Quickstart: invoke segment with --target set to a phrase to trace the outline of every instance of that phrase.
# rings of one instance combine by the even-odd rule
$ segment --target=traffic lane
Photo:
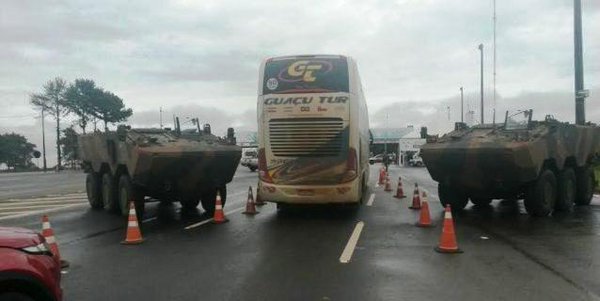
[[[457,226],[465,227],[482,230],[489,239],[499,241],[526,257],[530,262],[534,262],[547,271],[556,275],[580,290],[595,297],[600,295],[600,264],[597,259],[600,255],[600,199],[596,196],[590,206],[576,206],[572,212],[567,213],[557,212],[552,216],[544,218],[533,218],[527,214],[522,201],[506,200],[494,200],[490,206],[475,206],[471,204],[463,211],[455,212],[455,218]],[[420,181],[418,185],[437,190],[437,183],[430,179],[426,169],[401,168],[396,171],[405,178],[410,180],[415,179]],[[435,194],[431,193],[433,201],[429,205],[436,210],[442,210],[439,200]],[[458,231],[459,243],[461,233]]]
[[[123,217],[103,210],[93,210],[86,204],[69,208],[47,212],[52,226],[60,244],[67,244],[113,231],[120,231],[124,229],[126,224]],[[144,226],[151,224],[159,224],[163,227],[171,227],[178,229],[186,225],[194,223],[210,218],[204,215],[201,206],[196,210],[181,214],[181,208],[178,203],[174,204],[154,201],[146,204],[146,209],[143,221],[139,221]],[[228,199],[226,209],[245,205],[249,185],[255,190],[258,173],[239,168],[234,176],[234,180],[228,184]],[[0,220],[0,225],[28,228],[34,230],[41,230],[41,213],[27,216]]]
[[[113,232],[74,243],[66,247],[72,265],[64,282],[65,293],[68,300],[126,300],[197,300],[201,298],[209,300],[270,300],[280,297],[294,300],[294,291],[301,292],[302,299],[322,297],[326,287],[339,284],[330,281],[336,276],[334,267],[340,264],[338,259],[356,219],[357,209],[334,207],[296,208],[278,212],[272,203],[259,208],[261,212],[255,216],[247,216],[240,213],[228,215],[229,222],[221,225],[207,224],[190,230],[167,228],[157,223],[150,223],[144,227],[145,243],[139,246],[123,246],[116,243],[120,236]]]
[[[85,192],[85,174],[80,171],[63,171],[59,173],[50,172],[0,173],[0,201],[13,198],[26,198],[39,197],[51,195],[58,195],[81,192]]]

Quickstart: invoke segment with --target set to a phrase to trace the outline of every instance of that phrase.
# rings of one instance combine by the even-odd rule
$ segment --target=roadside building
[[[425,139],[421,139],[420,128],[411,125],[401,128],[374,128],[370,130],[373,136],[373,144],[371,147],[371,153],[375,155],[383,153],[387,150],[388,153],[392,153],[396,155],[396,164],[405,164],[413,155],[419,151],[421,145],[425,144]]]

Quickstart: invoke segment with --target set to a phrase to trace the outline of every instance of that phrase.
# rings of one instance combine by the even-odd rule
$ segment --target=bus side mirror
[[[374,140],[373,135],[370,129],[369,131],[369,144],[371,147],[374,143]]]

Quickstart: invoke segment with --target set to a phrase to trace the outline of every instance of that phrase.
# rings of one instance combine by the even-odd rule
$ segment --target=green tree
[[[78,143],[78,135],[73,126],[63,129],[63,136],[60,141],[62,147],[62,151],[64,160],[69,162],[71,166],[75,166],[75,162],[79,160]]]
[[[36,146],[33,144],[28,142],[24,136],[14,133],[4,134],[0,135],[0,163],[6,164],[9,169],[28,168],[32,166],[31,160],[33,156],[32,154]]]
[[[65,94],[66,105],[72,113],[78,116],[78,124],[84,134],[86,133],[86,128],[91,118],[94,111],[94,106],[95,100],[101,97],[103,92],[101,89],[97,88],[93,80],[85,79],[76,79],[74,83],[69,85]]]
[[[108,123],[115,123],[127,120],[132,114],[132,110],[129,108],[125,108],[123,101],[121,98],[111,92],[107,91],[103,91],[101,97],[96,100],[94,104],[94,116],[104,122],[105,131],[108,131]]]
[[[66,94],[66,104],[71,112],[75,113],[79,118],[78,122],[84,134],[87,125],[91,120],[95,124],[95,120],[103,120],[105,130],[108,130],[108,124],[124,121],[132,115],[132,110],[124,107],[123,100],[113,93],[105,90],[97,86],[93,80],[87,79],[78,79],[68,87]]]
[[[60,124],[61,118],[68,114],[69,109],[66,105],[65,93],[67,88],[67,82],[63,79],[59,77],[47,82],[43,87],[43,92],[36,94],[32,94],[30,97],[30,103],[35,107],[48,113],[54,117],[56,121],[56,134],[57,162],[57,166],[60,171],[61,167],[61,163],[60,134]]]

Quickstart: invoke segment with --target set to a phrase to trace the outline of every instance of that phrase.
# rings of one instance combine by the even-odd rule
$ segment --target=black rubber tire
[[[574,204],[577,192],[576,179],[575,171],[571,168],[567,168],[561,172],[558,177],[557,188],[557,198],[555,206],[555,210],[562,211],[570,211]]]
[[[542,217],[549,215],[552,211],[556,203],[557,195],[557,181],[554,173],[550,170],[546,169],[541,174],[536,181],[529,186],[527,190],[524,203],[526,210],[531,216]]]
[[[103,205],[104,209],[109,211],[114,212],[118,210],[117,198],[116,193],[117,195],[117,189],[113,178],[108,171],[102,175],[102,195]]]
[[[0,301],[34,301],[36,300],[29,296],[28,295],[17,292],[7,292],[3,293],[0,293]]]
[[[373,160],[369,160],[369,164],[372,165],[375,163]]]
[[[461,210],[465,208],[468,203],[469,199],[467,195],[458,189],[442,184],[438,184],[438,191],[440,202],[444,207],[449,204],[452,210]]]
[[[255,172],[257,169],[257,167],[249,167],[249,168],[251,172]]]
[[[492,199],[490,198],[472,197],[470,197],[470,200],[474,205],[479,206],[485,206],[489,205],[492,201]]]
[[[99,174],[95,173],[88,173],[86,176],[86,192],[89,203],[92,209],[103,209],[104,205],[102,197],[101,180]]]
[[[589,205],[592,199],[594,191],[595,185],[595,178],[594,173],[591,167],[587,166],[578,170],[576,176],[576,181],[577,189],[575,201],[575,204],[580,205]]]
[[[129,213],[129,203],[133,201],[136,209],[136,213],[139,219],[143,216],[145,209],[144,197],[142,193],[137,189],[135,187],[127,174],[122,174],[119,179],[118,200],[118,209],[117,213],[123,216],[127,216]]]
[[[191,210],[196,209],[200,202],[200,199],[198,198],[186,198],[188,199],[181,200],[180,203],[183,209],[186,210]]]
[[[214,214],[216,199],[217,190],[219,190],[221,198],[222,205],[225,206],[227,195],[227,190],[225,185],[221,187],[213,188],[207,190],[202,193],[201,199],[201,203],[203,208],[207,214],[212,215]]]

